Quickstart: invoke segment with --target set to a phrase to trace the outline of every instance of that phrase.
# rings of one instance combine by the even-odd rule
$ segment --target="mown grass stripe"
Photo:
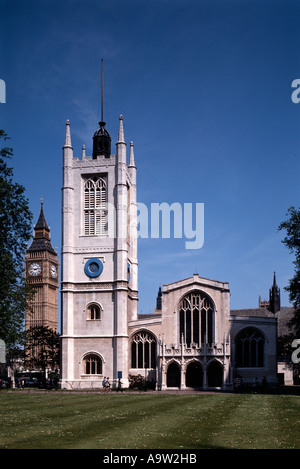
[[[2,425],[0,431],[0,448],[42,449],[118,449],[190,449],[215,448],[300,448],[299,437],[299,426],[300,396],[212,394],[183,395],[119,394],[102,395],[98,394],[55,394],[33,395],[0,393],[0,416]]]

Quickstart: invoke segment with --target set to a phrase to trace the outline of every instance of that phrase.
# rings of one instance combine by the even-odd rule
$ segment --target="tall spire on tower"
[[[56,254],[56,253],[52,246],[50,238],[50,228],[47,223],[44,213],[43,206],[43,198],[41,198],[41,206],[39,216],[37,222],[34,226],[34,233],[32,242],[29,248],[28,248],[27,252],[38,251],[47,251]]]
[[[273,284],[273,285],[269,292],[269,302],[270,306],[269,307],[270,311],[274,314],[280,310],[280,290],[277,285],[276,278],[276,274],[274,271]]]
[[[103,65],[103,59],[101,59],[101,122],[104,122],[103,117],[103,94],[104,82]]]
[[[36,229],[43,229],[48,232],[50,232],[50,229],[46,221],[43,209],[43,197],[41,197],[41,204],[40,213],[37,222],[34,227]]]
[[[101,78],[102,76],[101,83],[101,120],[99,123],[99,129],[95,133],[93,137],[93,159],[97,159],[97,156],[103,155],[106,157],[110,157],[111,151],[111,140],[110,136],[108,132],[105,128],[106,123],[103,118],[103,58],[101,61]]]

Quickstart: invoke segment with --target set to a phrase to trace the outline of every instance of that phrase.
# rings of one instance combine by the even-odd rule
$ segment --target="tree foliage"
[[[13,180],[13,170],[8,165],[7,160],[11,159],[13,153],[12,149],[4,146],[0,151],[0,338],[5,341],[7,345],[11,345],[21,340],[22,333],[24,328],[24,316],[28,298],[31,290],[25,283],[24,276],[24,257],[27,243],[31,237],[32,225],[32,215],[29,209],[29,204],[25,194],[25,188],[21,185]],[[0,140],[5,141],[9,138],[3,130],[0,130]]]
[[[279,230],[285,230],[286,235],[282,242],[295,256],[293,263],[295,267],[294,271],[294,275],[289,281],[289,285],[284,289],[289,292],[289,298],[295,309],[295,313],[293,319],[291,320],[290,325],[294,330],[296,334],[300,337],[300,210],[292,206],[288,210],[287,216],[288,218],[279,225]]]
[[[53,371],[59,367],[59,350],[60,338],[57,332],[47,326],[36,326],[28,329],[26,333],[25,362],[29,369],[40,369],[45,372],[46,368],[50,367]]]

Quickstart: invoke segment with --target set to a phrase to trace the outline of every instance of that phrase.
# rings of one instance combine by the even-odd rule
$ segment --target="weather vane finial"
[[[103,122],[103,59],[101,59],[101,122]]]

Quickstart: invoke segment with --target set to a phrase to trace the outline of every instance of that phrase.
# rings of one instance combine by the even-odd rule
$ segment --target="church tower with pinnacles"
[[[65,143],[63,147],[62,227],[62,262],[61,285],[62,307],[62,373],[61,386],[69,388],[100,387],[103,376],[109,377],[114,384],[121,375],[126,386],[128,377],[128,322],[138,318],[138,279],[136,223],[136,169],[132,141],[130,145],[129,161],[127,163],[127,147],[124,136],[123,118],[120,114],[118,137],[115,154],[111,154],[111,138],[102,119],[93,138],[93,156],[86,156],[84,148],[81,158],[74,158],[71,141],[70,122],[66,123]]]

